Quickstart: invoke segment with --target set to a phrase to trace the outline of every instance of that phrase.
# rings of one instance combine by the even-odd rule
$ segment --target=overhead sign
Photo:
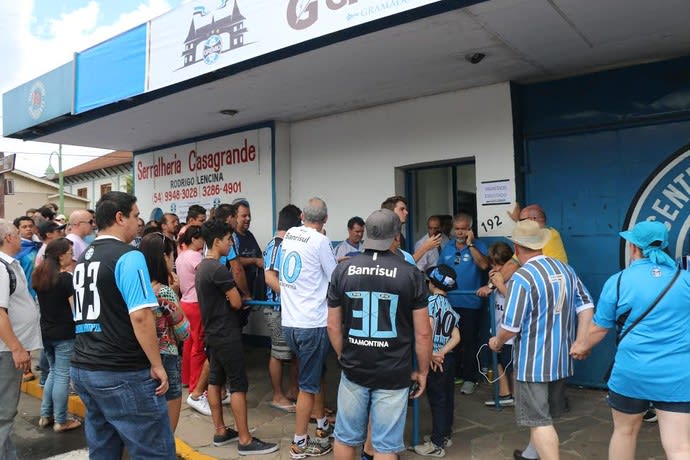
[[[270,128],[249,131],[159,150],[134,156],[135,193],[139,198],[138,204],[144,216],[166,213],[176,213],[183,222],[186,218],[188,209],[193,204],[199,204],[208,210],[222,203],[229,203],[238,198],[245,198],[251,203],[253,214],[271,216],[272,206],[271,144],[265,140],[270,138]],[[266,229],[270,237],[270,224]]]
[[[290,0],[279,2],[272,0],[199,0],[184,4],[172,11],[150,22],[149,68],[147,90],[153,90],[312,39],[432,3],[441,0]]]
[[[7,136],[40,124],[44,122],[70,113],[72,108],[73,82],[73,66],[70,62],[14,89],[9,91],[3,95],[3,134]]]
[[[690,144],[678,151],[649,176],[636,195],[626,217],[624,228],[629,230],[638,222],[648,220],[664,222],[669,231],[669,245],[668,250],[671,256],[675,258],[690,254]],[[623,266],[629,257],[622,249],[621,254],[621,262]],[[623,243],[621,248],[628,248]]]
[[[80,113],[131,97],[143,93],[145,88],[147,37],[147,25],[143,24],[75,55],[75,68],[74,113]]]

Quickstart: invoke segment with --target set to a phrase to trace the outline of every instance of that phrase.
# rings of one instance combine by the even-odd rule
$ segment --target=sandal
[[[61,423],[55,423],[53,427],[54,432],[59,433],[75,429],[81,427],[82,425],[81,421],[74,419],[68,419],[65,423],[59,424]]]

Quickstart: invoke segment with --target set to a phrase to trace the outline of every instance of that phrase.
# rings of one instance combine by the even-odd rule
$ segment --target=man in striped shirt
[[[521,265],[509,282],[503,322],[496,337],[489,339],[489,347],[497,353],[506,341],[515,336],[514,349],[516,416],[518,425],[529,426],[531,438],[542,460],[559,459],[558,437],[551,419],[561,411],[552,402],[562,400],[566,378],[573,374],[573,365],[569,352],[574,343],[584,341],[587,330],[586,326],[592,317],[594,307],[589,293],[571,267],[557,259],[544,256],[541,251],[550,239],[550,230],[541,228],[536,221],[526,220],[517,223],[510,238],[515,245],[515,254]],[[576,321],[578,326],[578,334],[576,338]]]

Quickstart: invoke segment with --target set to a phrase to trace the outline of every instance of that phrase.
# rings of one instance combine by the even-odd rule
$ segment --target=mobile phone
[[[419,385],[417,381],[413,381],[410,386],[409,391],[409,396],[411,397],[415,395],[419,389]]]

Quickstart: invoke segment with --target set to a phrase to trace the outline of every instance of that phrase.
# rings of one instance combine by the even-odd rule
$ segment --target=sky
[[[3,57],[3,67],[0,73],[0,95],[63,64],[71,61],[74,53],[86,49],[169,11],[187,0],[0,0],[0,47]],[[17,153],[15,168],[43,177],[51,153],[59,150],[56,144],[29,142],[14,139],[0,138],[0,150],[6,154]],[[109,152],[105,150],[63,145],[63,170],[75,166]],[[57,157],[52,157],[52,164],[57,171]],[[2,114],[0,104],[0,127]]]

